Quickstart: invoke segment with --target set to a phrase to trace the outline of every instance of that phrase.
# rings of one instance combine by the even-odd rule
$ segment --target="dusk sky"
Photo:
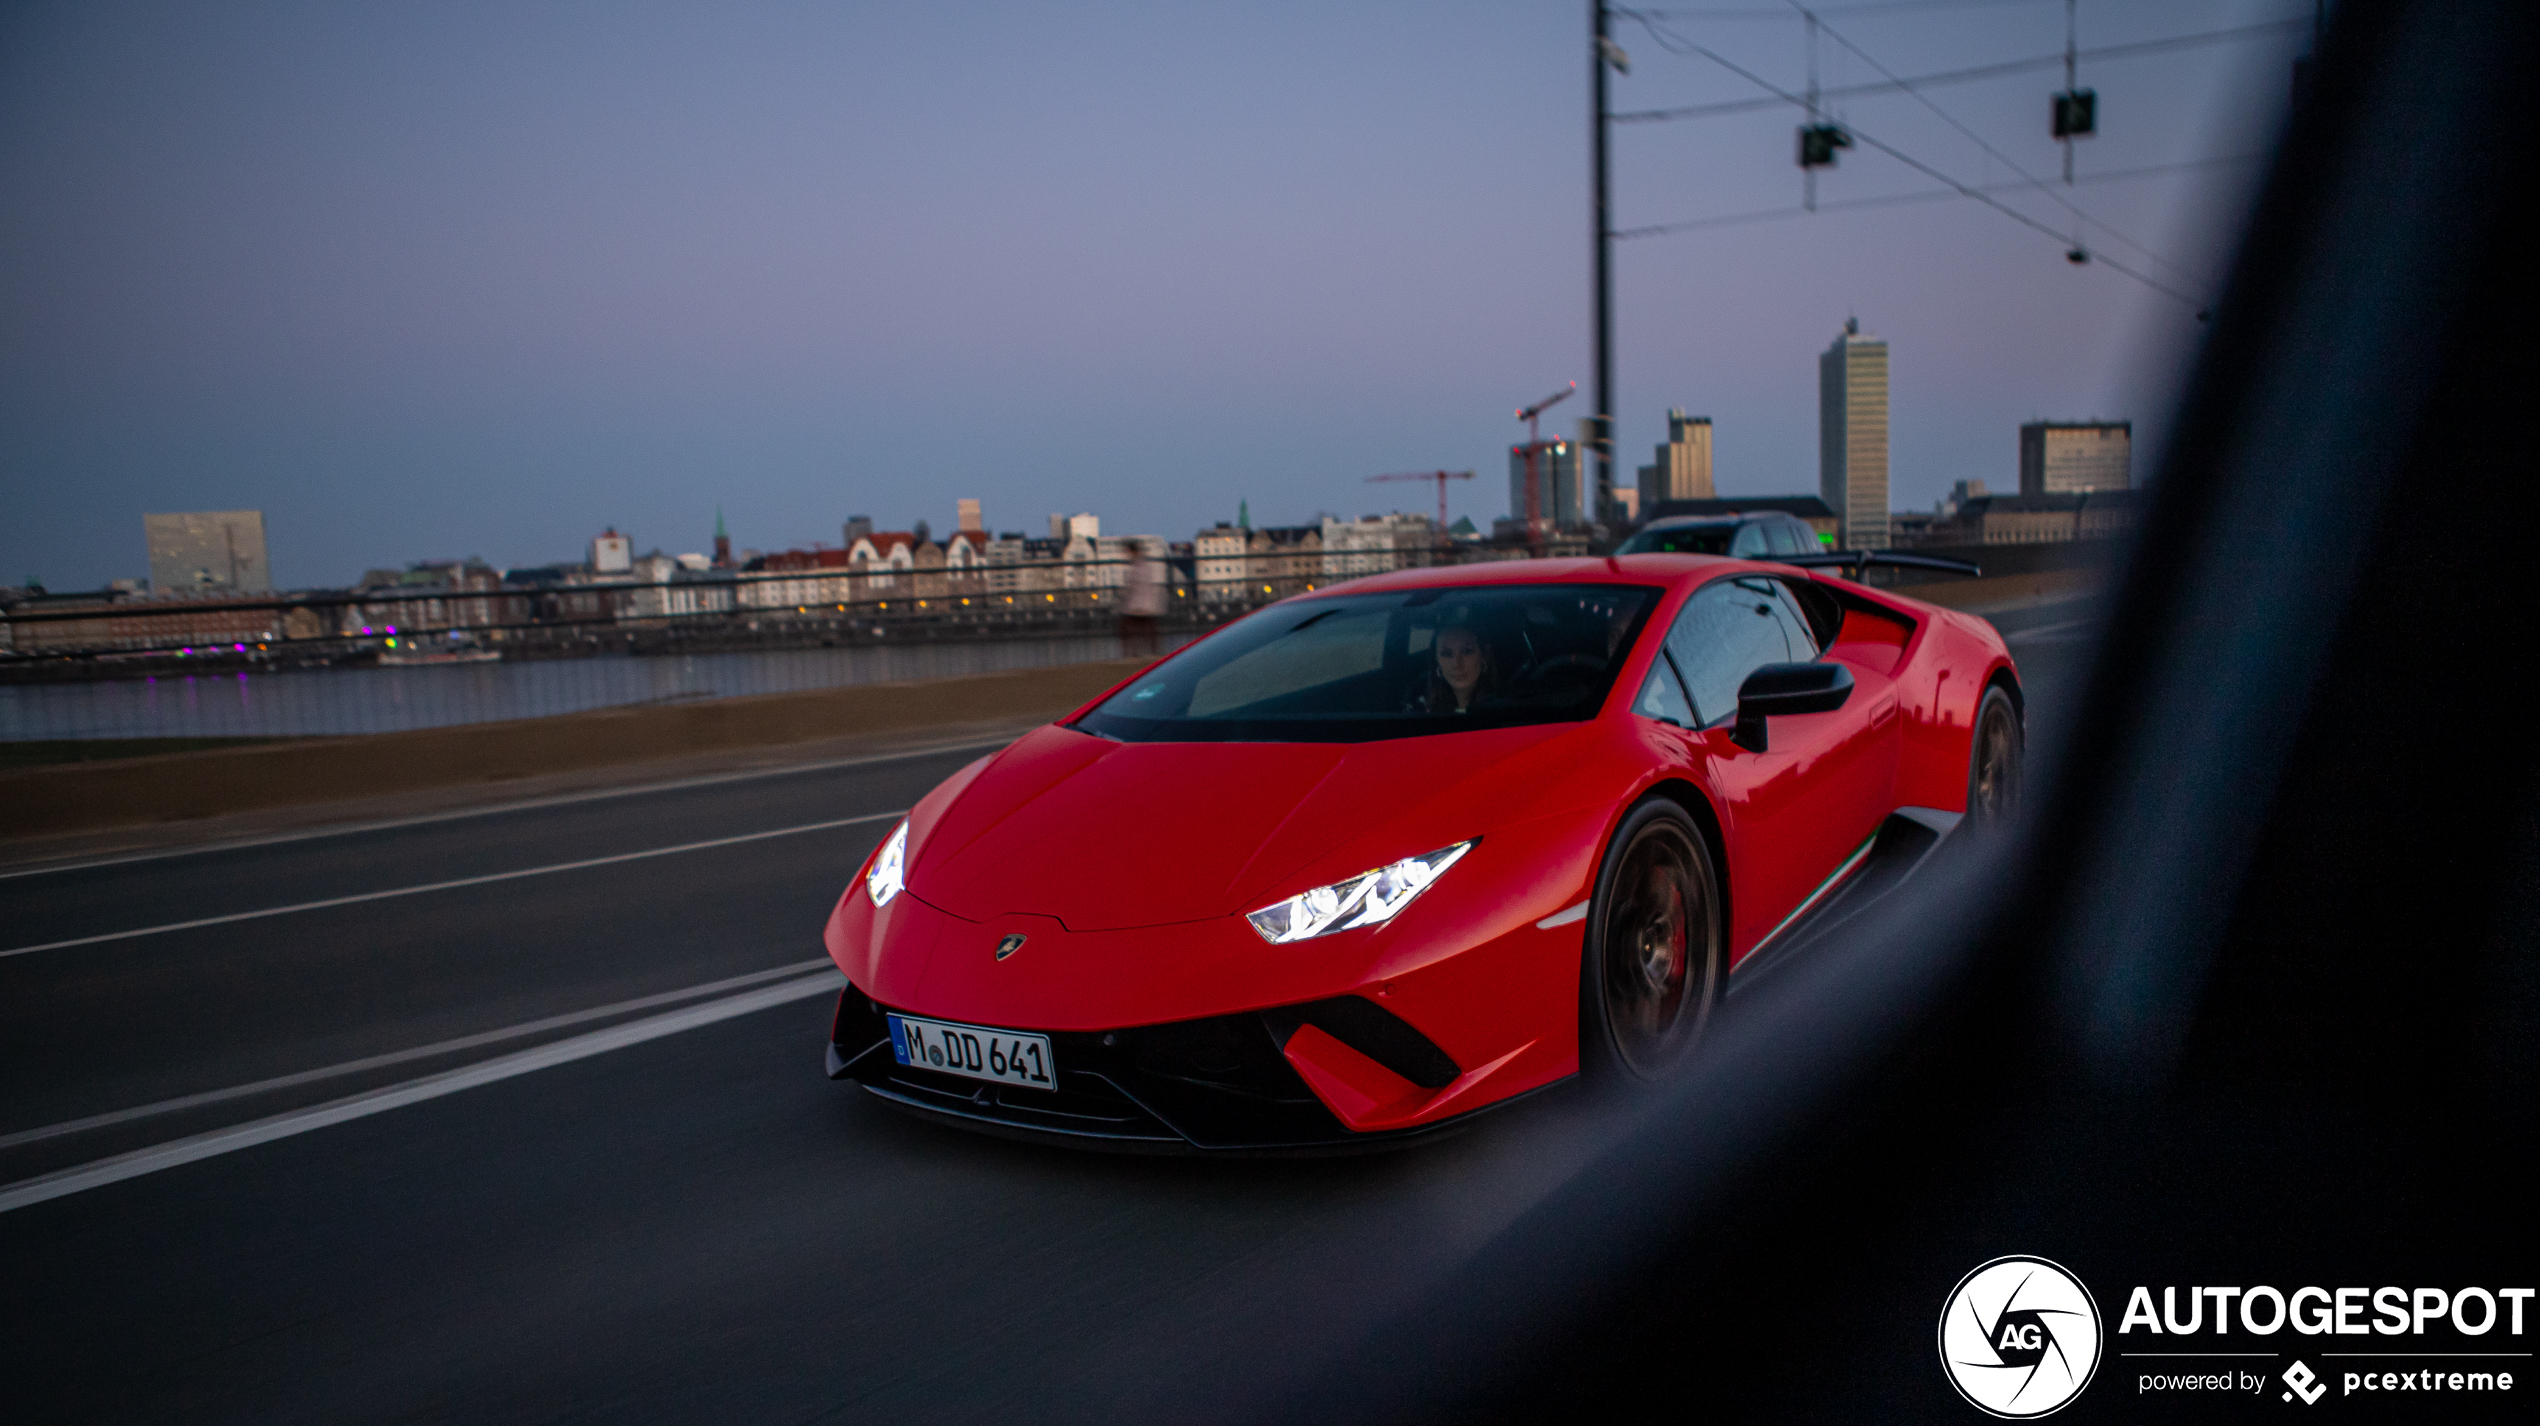
[[[1050,511],[1093,511],[1107,532],[1187,537],[1247,501],[1255,524],[1434,506],[1429,486],[1364,484],[1376,472],[1471,467],[1452,508],[1482,524],[1505,512],[1512,409],[1576,379],[1584,415],[1590,368],[1586,11],[1576,0],[1119,4],[89,4],[0,10],[0,580],[78,589],[144,573],[143,512],[262,508],[279,584],[342,585],[369,568],[475,554],[503,567],[574,559],[605,524],[672,553],[707,549],[718,505],[739,548],[835,545],[847,515],[950,529],[957,497],[982,498],[991,528],[1042,531]],[[2235,40],[2082,62],[2103,133],[2079,146],[2084,242],[2190,299],[2063,256],[2073,216],[2036,191],[1998,194],[2054,231],[2042,234],[1967,198],[1845,207],[1946,189],[1865,143],[1818,180],[1820,209],[1617,244],[1619,480],[1649,459],[1671,405],[1714,417],[1723,494],[1816,491],[1816,356],[1850,316],[1892,344],[1893,504],[1927,508],[1958,478],[2014,486],[2020,421],[2131,416],[2144,476],[2276,125],[2308,30],[2310,0],[2080,0],[2083,50],[2291,21]],[[1796,209],[1792,108],[1615,128],[1617,229]],[[1969,185],[2061,174],[2046,118],[2061,66],[1924,91],[1851,98],[1832,107],[1861,132]],[[2061,54],[2061,0],[1853,0],[1821,11],[1833,31],[1903,77]],[[1704,46],[1790,91],[1806,82],[1805,25],[1769,0],[1714,0],[1659,11],[1673,43]],[[1618,112],[1762,97],[1752,82],[1616,18],[1633,69],[1611,85]],[[1820,77],[1829,88],[1878,80],[1871,61],[1821,36]]]

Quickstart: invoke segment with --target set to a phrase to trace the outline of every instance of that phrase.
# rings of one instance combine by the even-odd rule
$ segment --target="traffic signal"
[[[2053,95],[2052,135],[2056,140],[2092,136],[2095,132],[2096,91],[2089,89],[2077,89]]]
[[[1798,131],[1798,165],[1804,169],[1835,166],[1837,150],[1852,147],[1852,140],[1848,132],[1839,124],[1816,124],[1801,126]]]

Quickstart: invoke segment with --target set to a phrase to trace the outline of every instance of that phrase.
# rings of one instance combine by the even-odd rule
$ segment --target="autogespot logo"
[[[2053,1413],[2077,1397],[2089,1382],[2101,1357],[2101,1322],[2095,1303],[2081,1282],[2061,1266],[2039,1257],[2009,1256],[1984,1263],[1961,1280],[1946,1300],[1939,1328],[1939,1350],[1946,1373],[1957,1390],[1975,1407],[1999,1418],[2029,1418]]]

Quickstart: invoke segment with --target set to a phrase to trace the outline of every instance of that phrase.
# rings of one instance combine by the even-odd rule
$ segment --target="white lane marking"
[[[2066,636],[2053,641],[2069,641],[2073,636],[2070,631],[2082,629],[2096,621],[2087,619],[2075,619],[2007,633],[2002,636],[2007,644],[2042,639],[2059,635]]]
[[[0,872],[0,880],[116,866],[139,862],[389,830],[456,820],[543,809],[621,797],[671,792],[763,778],[816,773],[944,753],[1008,747],[1016,738],[925,745],[898,752],[837,759],[540,798],[400,818],[146,851],[97,859],[60,862]]]
[[[846,982],[832,971],[755,990],[356,1095],[110,1157],[0,1187],[0,1213],[285,1138],[616,1050],[816,995],[833,994]]]
[[[1548,930],[1583,921],[1588,914],[1589,902],[1583,901],[1536,922],[1535,927],[1539,930]]]
[[[905,815],[906,808],[615,855],[273,907],[0,950],[0,959],[41,952],[367,902],[583,869],[898,818]]]
[[[564,1014],[493,1030],[212,1091],[206,1091],[0,1136],[0,1150],[109,1126],[477,1048],[623,1014],[734,991],[784,977],[801,975],[829,964],[825,957]]]

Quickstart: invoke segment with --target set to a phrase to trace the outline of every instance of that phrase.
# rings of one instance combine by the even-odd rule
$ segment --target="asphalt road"
[[[1341,1331],[1382,1314],[1395,1286],[1477,1244],[1560,1166],[1568,1100],[1549,1096],[1413,1153],[1305,1162],[1124,1159],[1006,1144],[906,1120],[819,1071],[835,975],[819,963],[818,930],[854,868],[902,810],[974,753],[955,751],[0,879],[0,1385],[11,1421],[683,1420],[778,1421],[1106,1417],[1124,1400],[1167,1401],[1296,1346],[1236,1330],[1276,1307],[1248,1295],[1262,1265],[1313,1260],[1351,1267],[1288,1315]],[[2003,614],[2044,739],[2078,678],[2085,609],[2069,603]]]

